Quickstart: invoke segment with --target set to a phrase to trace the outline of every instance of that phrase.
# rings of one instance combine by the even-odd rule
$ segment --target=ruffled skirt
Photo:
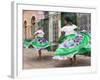
[[[55,52],[55,57],[54,55],[53,59],[57,59],[62,60],[66,59],[70,57],[71,58],[76,54],[83,55],[87,53],[85,52],[90,52],[91,51],[90,38],[90,34],[86,32],[81,32],[81,33],[76,35],[74,34],[68,35],[66,39],[61,43],[59,45]]]
[[[27,48],[29,48],[31,46],[39,50],[40,49],[46,48],[50,46],[48,40],[46,38],[42,37],[37,37],[39,38],[36,38],[30,41],[26,41],[25,39],[24,43],[24,47]]]

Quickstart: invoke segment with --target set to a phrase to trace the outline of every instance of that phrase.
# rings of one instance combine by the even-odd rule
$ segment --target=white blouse
[[[68,26],[64,26],[61,30],[61,32],[65,32],[65,35],[76,34],[76,31],[73,30],[77,28],[77,26],[75,25],[66,25]]]
[[[37,34],[37,37],[43,37],[44,35],[44,34],[43,30],[37,30],[34,34],[34,35]]]

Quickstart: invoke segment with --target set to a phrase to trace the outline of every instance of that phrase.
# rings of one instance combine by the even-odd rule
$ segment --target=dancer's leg
[[[41,59],[41,53],[42,55],[41,50],[41,48],[38,52],[39,56],[39,59]]]
[[[73,63],[76,64],[77,64],[76,55],[77,54],[74,54],[73,59]]]

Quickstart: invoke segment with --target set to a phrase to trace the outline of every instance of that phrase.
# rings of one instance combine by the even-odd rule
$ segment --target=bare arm
[[[65,35],[65,32],[61,32],[61,36]]]
[[[36,33],[35,35],[34,33],[34,37],[38,35],[40,33]]]
[[[63,38],[65,34],[65,32],[61,32],[61,35],[58,41],[60,43]]]

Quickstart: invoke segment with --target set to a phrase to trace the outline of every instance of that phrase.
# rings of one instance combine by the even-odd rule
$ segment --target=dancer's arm
[[[66,32],[61,32],[61,35],[58,41],[60,43],[61,43],[64,37],[65,33]]]

